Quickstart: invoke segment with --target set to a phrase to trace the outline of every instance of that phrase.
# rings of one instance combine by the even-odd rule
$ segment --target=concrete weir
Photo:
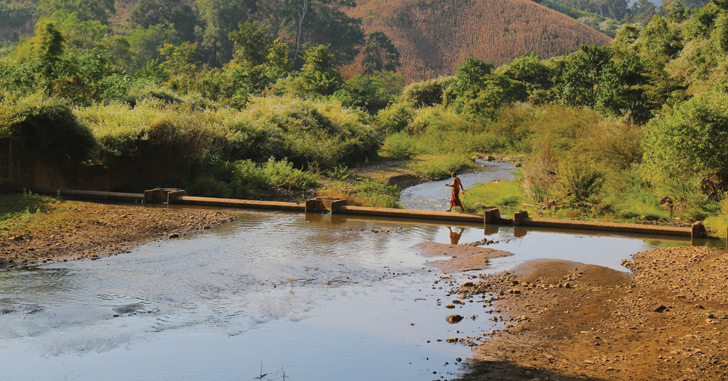
[[[188,196],[185,190],[174,188],[158,188],[139,193],[126,193],[68,190],[38,190],[37,193],[57,194],[63,197],[78,199],[93,199],[188,205],[238,208],[243,209],[257,209],[298,211],[308,213],[330,213],[335,214],[373,216],[402,219],[481,224],[485,226],[508,225],[532,227],[585,230],[601,232],[688,237],[693,238],[705,238],[707,234],[702,222],[696,222],[690,227],[678,227],[650,225],[552,219],[530,218],[525,211],[517,212],[513,219],[502,218],[498,209],[485,210],[483,214],[455,213],[436,211],[364,207],[347,205],[345,200],[333,198],[318,198],[310,199],[303,203],[245,200]]]

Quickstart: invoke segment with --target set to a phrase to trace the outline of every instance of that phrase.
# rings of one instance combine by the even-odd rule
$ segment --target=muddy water
[[[448,207],[451,193],[451,188],[444,186],[452,181],[449,178],[444,180],[425,183],[410,187],[404,190],[399,201],[405,208],[409,209],[445,211]],[[513,164],[505,162],[496,162],[478,161],[476,162],[484,167],[478,172],[457,174],[466,190],[479,183],[509,180],[513,179],[515,168]]]
[[[51,379],[86,380],[234,380],[258,378],[273,380],[360,380],[383,379],[412,380],[453,378],[463,370],[462,360],[470,356],[470,348],[444,342],[444,338],[475,336],[494,328],[487,309],[475,302],[449,310],[443,307],[454,298],[446,294],[449,282],[458,284],[474,274],[458,274],[448,278],[429,266],[413,247],[422,241],[451,242],[448,227],[337,216],[308,216],[284,213],[241,213],[238,221],[210,231],[145,245],[126,254],[94,261],[82,261],[0,272],[0,379],[44,380]],[[643,250],[675,243],[634,239],[506,228],[485,232],[481,228],[464,226],[460,243],[479,241],[486,236],[499,242],[491,247],[513,252],[514,256],[491,260],[491,271],[509,269],[524,261],[539,258],[561,258],[620,268],[619,260]],[[444,318],[453,312],[468,317],[457,325],[448,324]]]

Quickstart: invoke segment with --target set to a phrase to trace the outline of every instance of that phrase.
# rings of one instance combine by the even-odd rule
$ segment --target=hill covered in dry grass
[[[497,66],[514,58],[533,51],[545,58],[564,55],[573,52],[582,44],[607,44],[611,41],[609,37],[567,16],[528,0],[357,0],[357,7],[349,11],[350,15],[362,19],[365,32],[382,31],[389,36],[400,51],[402,66],[400,70],[408,82],[452,74],[455,68],[468,57],[473,56],[492,63]],[[361,72],[358,62],[343,69],[345,73]]]

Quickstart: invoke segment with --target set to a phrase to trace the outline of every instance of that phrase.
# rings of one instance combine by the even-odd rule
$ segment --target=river
[[[471,348],[445,342],[448,337],[476,336],[500,326],[490,321],[490,310],[479,303],[467,303],[452,311],[443,307],[454,298],[447,295],[449,284],[457,284],[478,273],[469,272],[448,276],[429,266],[414,245],[426,241],[450,243],[449,227],[445,226],[330,215],[308,215],[278,212],[238,212],[239,220],[211,230],[140,246],[125,254],[112,257],[39,266],[0,272],[0,380],[251,380],[362,380],[383,379],[402,380],[451,379],[465,371]],[[499,242],[489,247],[512,252],[514,256],[492,259],[487,273],[510,269],[530,259],[557,258],[601,265],[625,271],[619,261],[639,251],[669,245],[684,245],[690,243],[557,231],[519,230],[507,226],[484,232],[482,226],[453,226],[454,231],[462,231],[461,243],[480,241],[486,236]],[[468,317],[459,324],[448,324],[445,317],[453,312]]]

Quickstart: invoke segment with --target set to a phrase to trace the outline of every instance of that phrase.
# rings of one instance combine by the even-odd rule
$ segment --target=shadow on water
[[[555,372],[537,368],[525,367],[504,361],[470,361],[465,370],[465,374],[457,379],[463,381],[501,381],[510,381],[533,380],[537,379],[544,380],[575,381],[591,380],[595,381],[608,380],[608,378],[601,378],[570,376]]]

